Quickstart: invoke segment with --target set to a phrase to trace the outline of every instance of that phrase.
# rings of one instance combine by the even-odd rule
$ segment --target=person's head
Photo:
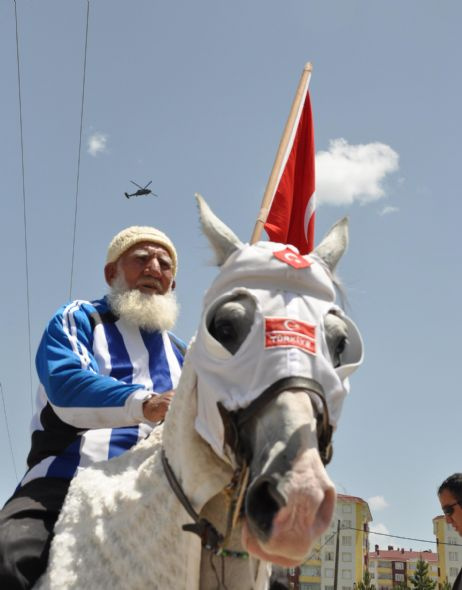
[[[175,322],[178,310],[173,293],[177,268],[177,255],[175,247],[167,235],[153,227],[132,226],[121,231],[114,237],[109,245],[104,273],[110,289],[108,297],[111,308],[117,315],[147,330],[170,329]]]
[[[462,535],[462,473],[455,473],[443,481],[438,490],[438,495],[445,518],[447,523],[451,524],[460,535]]]

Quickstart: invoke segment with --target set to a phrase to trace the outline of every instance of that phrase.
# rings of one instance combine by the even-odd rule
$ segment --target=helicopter
[[[142,196],[152,194],[152,195],[157,197],[158,195],[152,192],[152,190],[148,189],[149,185],[153,182],[152,181],[151,179],[144,187],[142,187],[133,181],[129,181],[133,184],[138,187],[139,190],[131,194],[130,194],[126,192],[124,194],[127,199],[134,196]]]

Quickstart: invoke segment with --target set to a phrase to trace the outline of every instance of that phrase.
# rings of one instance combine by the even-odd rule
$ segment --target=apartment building
[[[440,515],[433,519],[433,531],[437,540],[437,549],[439,565],[439,572],[438,581],[441,586],[446,580],[452,586],[458,573],[462,567],[462,538],[452,526],[446,523],[444,515]]]
[[[409,585],[409,578],[415,574],[417,561],[421,559],[429,564],[428,574],[435,582],[439,582],[438,573],[438,554],[431,551],[416,551],[400,549],[395,549],[389,545],[387,550],[381,549],[376,544],[375,551],[369,553],[368,559],[369,563],[369,571],[371,575],[371,581],[378,590],[389,590],[395,586],[402,584]]]
[[[330,527],[317,543],[310,557],[296,572],[292,570],[290,578],[292,587],[301,590],[334,590],[335,571],[337,568],[337,590],[353,590],[353,585],[363,578],[368,552],[368,524],[372,518],[367,502],[360,498],[346,495],[338,494],[335,512]],[[340,526],[338,538],[338,560],[336,559],[337,539],[338,526]]]

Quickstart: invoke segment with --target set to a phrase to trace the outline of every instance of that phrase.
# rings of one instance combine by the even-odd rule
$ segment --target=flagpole
[[[301,103],[305,96],[310,80],[312,69],[312,63],[307,63],[304,68],[299,83],[283,133],[262,201],[260,211],[256,221],[250,242],[252,244],[260,240],[263,228],[268,216],[272,198],[275,192],[283,161],[293,130],[300,107]]]

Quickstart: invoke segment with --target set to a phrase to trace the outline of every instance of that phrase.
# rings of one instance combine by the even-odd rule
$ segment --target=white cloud
[[[388,546],[389,544],[390,537],[379,535],[373,533],[369,533],[369,542],[370,550],[373,552],[375,545],[380,545],[378,546],[382,548]],[[375,532],[384,534],[389,534],[389,531],[385,524],[381,523],[371,523],[370,528]]]
[[[367,499],[368,504],[372,512],[373,511],[377,511],[382,510],[388,507],[389,505],[388,503],[383,496],[377,495],[379,496],[374,496]]]
[[[339,138],[330,141],[329,150],[316,153],[316,196],[318,204],[349,205],[356,201],[364,203],[375,201],[385,196],[382,183],[387,174],[397,171],[399,166],[399,155],[388,145],[377,142],[366,144],[350,145],[344,138]]]
[[[398,208],[394,206],[385,206],[379,213],[381,216],[390,214],[395,213],[399,211],[399,208]]]
[[[108,137],[105,133],[95,132],[89,137],[88,142],[88,148],[87,150],[89,154],[95,157],[100,153],[103,153],[107,151],[107,143]]]

